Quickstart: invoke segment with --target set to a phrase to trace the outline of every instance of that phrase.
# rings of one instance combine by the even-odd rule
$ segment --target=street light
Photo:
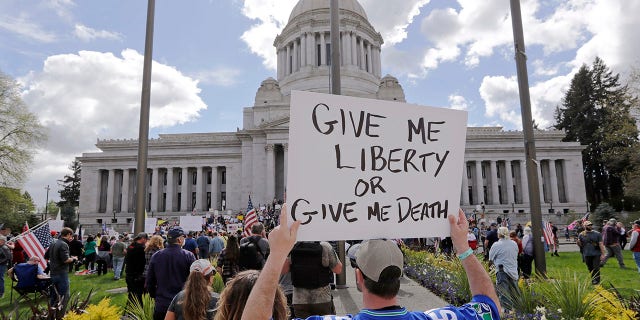
[[[48,199],[50,188],[48,184],[45,188],[46,192],[45,212],[44,218],[41,220],[46,220],[44,219],[48,218]]]
[[[625,207],[624,206],[625,200],[623,197],[621,201],[622,201],[622,210],[620,211],[624,211]]]

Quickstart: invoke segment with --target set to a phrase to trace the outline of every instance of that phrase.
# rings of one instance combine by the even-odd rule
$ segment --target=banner
[[[307,92],[293,91],[291,97],[287,182],[287,201],[290,220],[302,221],[297,240],[335,240],[448,236],[450,232],[447,216],[456,213],[459,208],[466,135],[467,115],[465,111],[421,106],[395,102]]]
[[[202,229],[203,221],[201,216],[181,216],[180,219],[180,225],[183,229],[185,232],[194,231],[202,231]]]

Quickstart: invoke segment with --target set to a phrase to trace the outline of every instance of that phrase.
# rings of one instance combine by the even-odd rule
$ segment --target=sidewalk
[[[398,304],[405,307],[411,311],[423,311],[448,305],[445,301],[441,299],[414,281],[404,276],[401,279],[401,285],[398,297]],[[347,262],[346,267],[346,285],[349,287],[345,289],[337,289],[332,292],[337,315],[354,314],[358,312],[362,307],[362,294],[358,291],[356,287],[354,270]]]

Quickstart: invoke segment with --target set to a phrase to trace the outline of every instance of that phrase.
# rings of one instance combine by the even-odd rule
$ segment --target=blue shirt
[[[224,240],[218,236],[217,236],[213,238],[212,237],[210,244],[209,251],[212,253],[220,253],[224,247]]]
[[[500,319],[498,310],[494,302],[489,297],[482,295],[477,295],[473,297],[471,302],[460,307],[450,306],[423,311],[409,311],[405,308],[386,310],[380,310],[362,309],[359,313],[355,315],[337,316],[333,315],[329,316],[312,316],[305,319],[308,320],[347,320],[351,319],[356,320],[393,320],[391,319],[405,320],[496,320]]]
[[[172,244],[165,248],[155,253],[151,258],[146,280],[146,286],[151,297],[155,298],[155,307],[157,311],[166,311],[175,295],[183,289],[184,284],[188,278],[190,266],[196,260],[194,254],[181,248],[178,244]]]
[[[517,281],[518,277],[517,262],[518,251],[518,247],[516,243],[512,240],[504,238],[501,238],[498,242],[494,243],[489,252],[489,260],[492,261],[495,266],[503,265],[503,269],[512,279]]]

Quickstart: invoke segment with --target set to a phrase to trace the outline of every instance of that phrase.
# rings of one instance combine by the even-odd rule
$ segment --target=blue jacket
[[[155,253],[151,258],[146,280],[146,286],[151,297],[155,298],[155,311],[166,311],[175,295],[182,290],[185,283],[188,277],[191,264],[196,260],[194,254],[181,248],[178,244],[172,244],[165,248]]]

